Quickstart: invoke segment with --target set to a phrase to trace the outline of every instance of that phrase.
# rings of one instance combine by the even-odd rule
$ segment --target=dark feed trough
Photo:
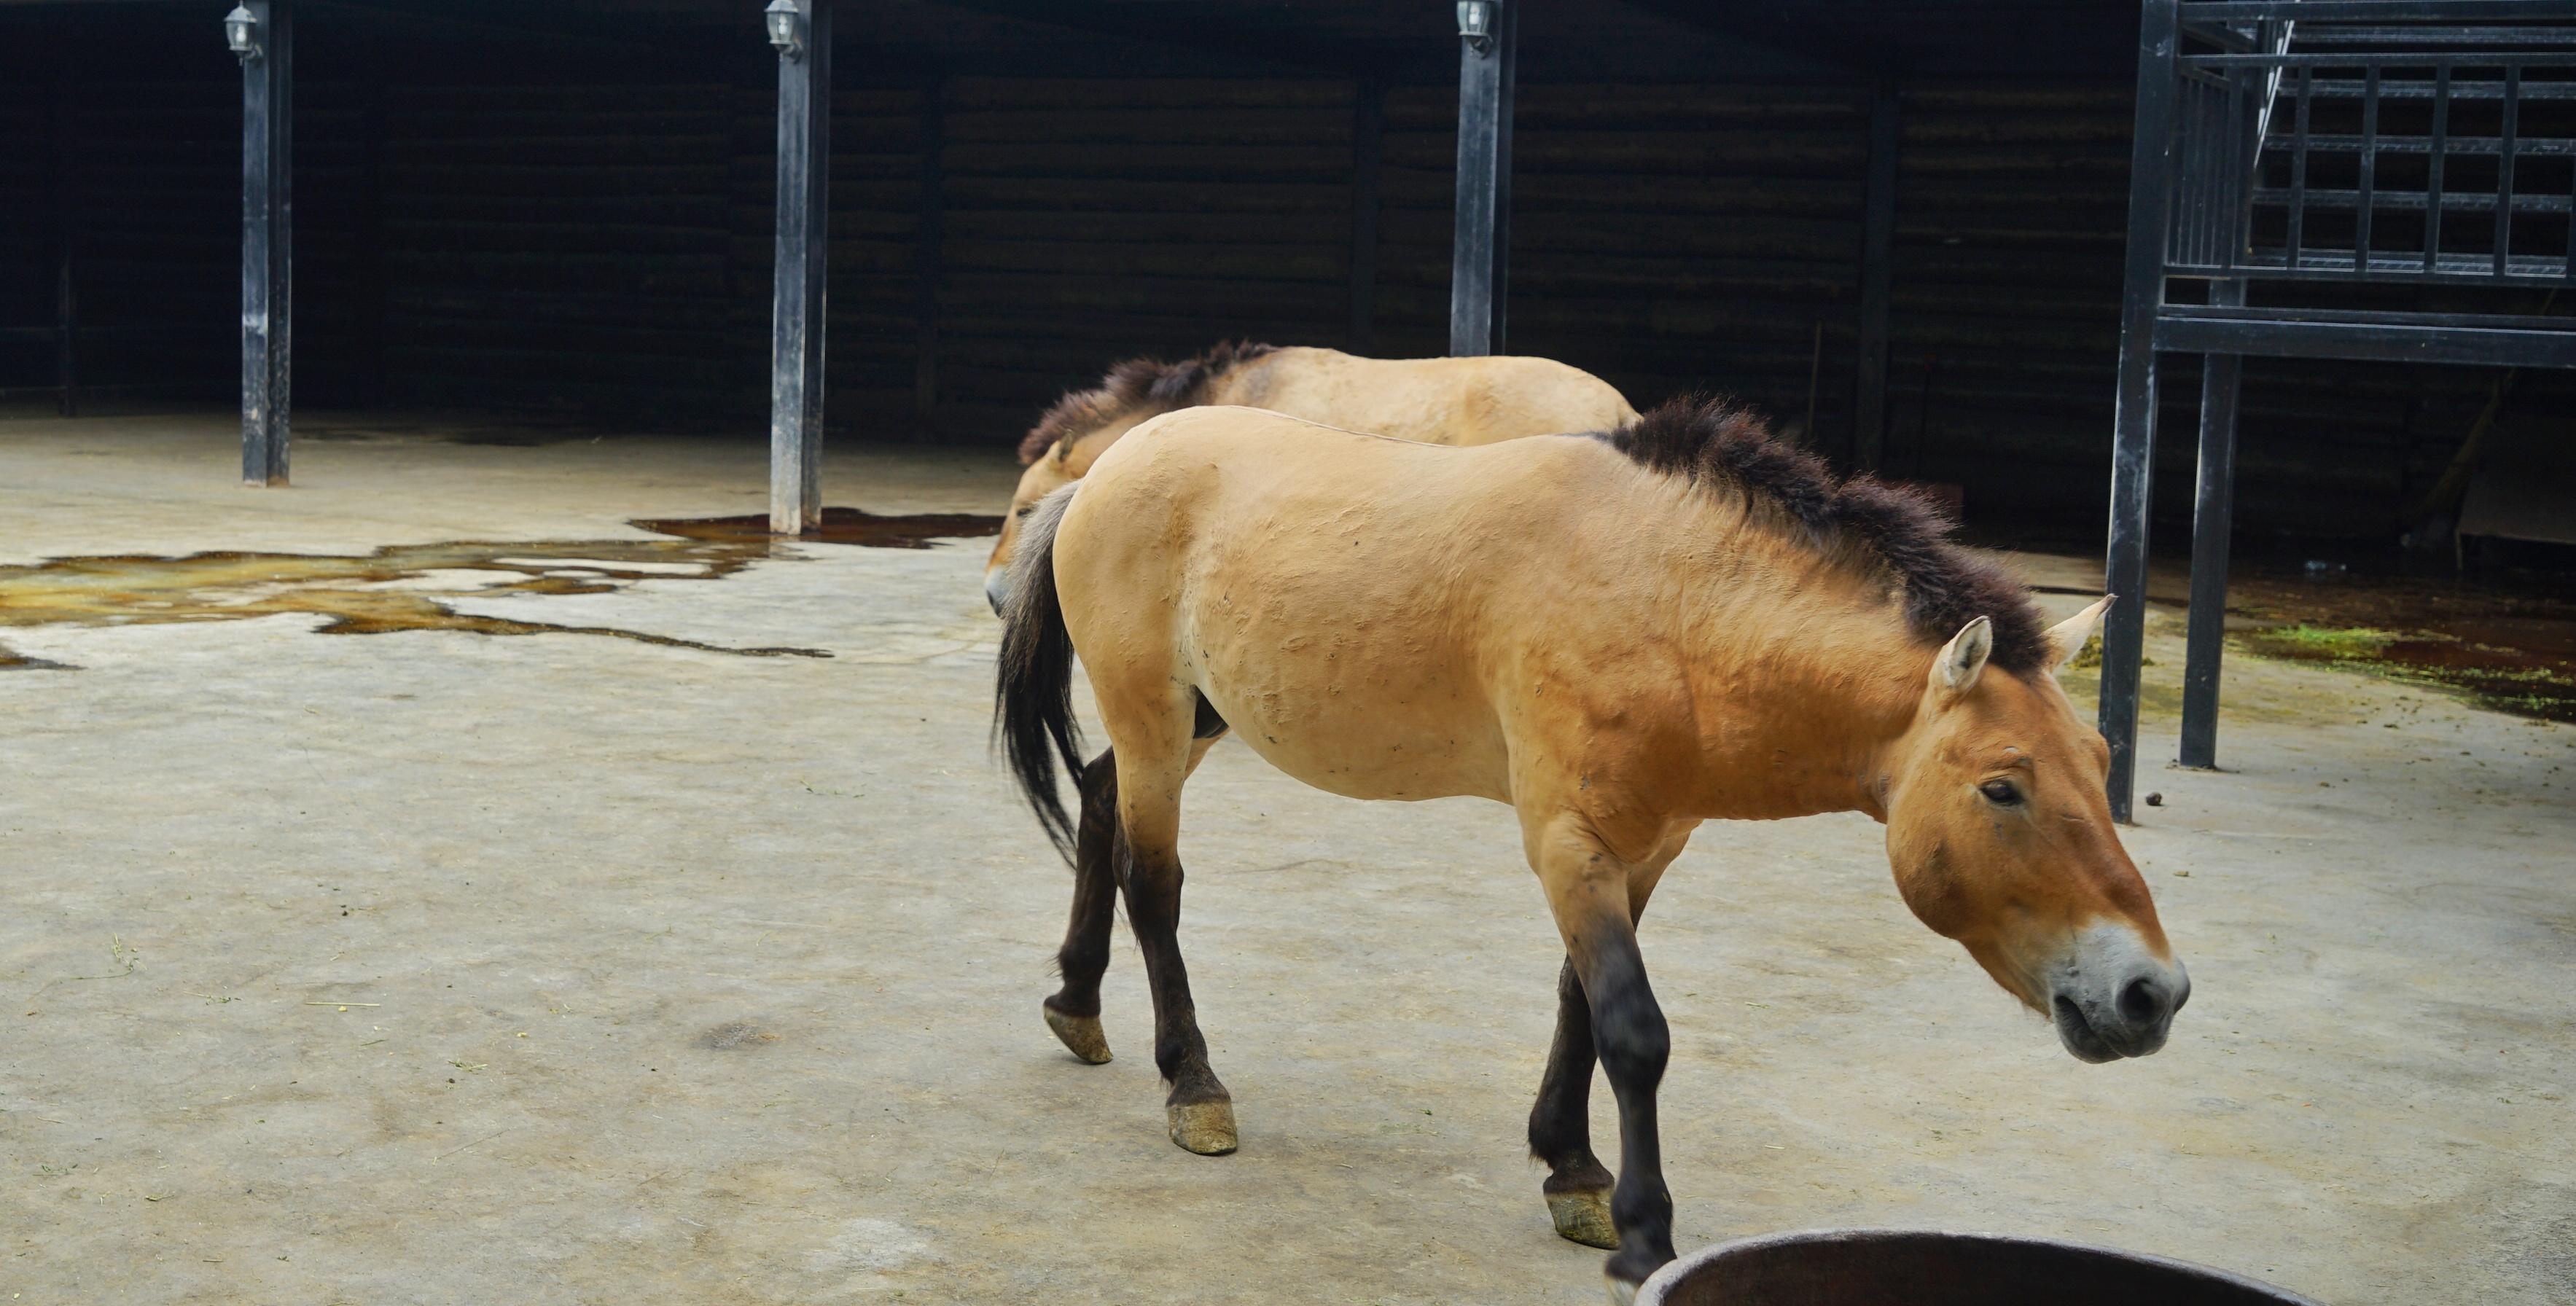
[[[1780,1234],[1718,1245],[1673,1261],[1644,1284],[1635,1306],[2029,1306],[2080,1302],[2087,1306],[2314,1306],[2307,1299],[2223,1272],[2149,1256],[2079,1245],[2000,1236],[1913,1231],[1844,1230]]]

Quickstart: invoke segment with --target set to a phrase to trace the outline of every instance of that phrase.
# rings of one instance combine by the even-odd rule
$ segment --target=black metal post
[[[254,21],[255,49],[243,59],[243,173],[242,360],[243,480],[250,486],[282,486],[288,483],[291,403],[292,213],[292,0],[242,0]]]
[[[1449,354],[1453,356],[1487,356],[1503,350],[1507,283],[1509,188],[1517,0],[1490,0],[1490,33],[1461,36],[1460,102]]]
[[[1865,198],[1865,232],[1859,313],[1857,393],[1851,455],[1855,468],[1876,471],[1883,461],[1887,416],[1887,391],[1893,230],[1899,142],[1898,97],[1893,83],[1880,83],[1870,101],[1870,148]]]
[[[1497,19],[1501,48],[1501,67],[1496,118],[1491,289],[1491,329],[1487,354],[1504,354],[1509,304],[1508,294],[1517,75],[1517,20],[1520,3],[1498,3]]]
[[[770,468],[770,520],[773,533],[794,535],[821,524],[819,469],[823,434],[825,341],[827,304],[825,272],[829,238],[826,188],[829,158],[832,0],[795,0],[800,10],[802,44],[780,51]]]
[[[944,243],[944,213],[942,189],[945,78],[935,75],[926,80],[921,91],[918,221],[915,242],[915,305],[917,329],[915,383],[915,413],[926,429],[935,418],[938,392],[939,294]]]
[[[2230,549],[2241,355],[2215,352],[2204,355],[2183,703],[2178,765],[2189,768],[2214,770]],[[2266,76],[2231,72],[2229,129],[2224,192],[2232,206],[2225,216],[2218,262],[2231,269],[2239,263],[2251,236],[2251,204],[2275,84]],[[2207,303],[2221,309],[2243,308],[2247,297],[2245,280],[2231,276],[2210,282]],[[2277,25],[2266,23],[2262,30],[2267,40],[2277,35]]]
[[[2232,519],[2232,495],[2241,357],[2233,354],[2213,353],[2204,357],[2197,478],[2179,764],[2187,768],[2214,769]],[[2244,281],[2231,279],[2212,282],[2210,300],[2219,306],[2241,306],[2245,299]]]
[[[2178,29],[2176,0],[2143,0],[2117,388],[2105,590],[2117,597],[2104,624],[2098,720],[2112,753],[2107,788],[2114,819],[2130,820],[2135,776],[2136,734],[2146,596],[2149,515],[2156,408],[2154,326],[2163,297],[2177,80]]]
[[[1374,290],[1377,279],[1385,89],[1384,81],[1365,76],[1356,85],[1353,115],[1353,172],[1350,261],[1349,316],[1345,345],[1350,353],[1366,355],[1373,349]]]

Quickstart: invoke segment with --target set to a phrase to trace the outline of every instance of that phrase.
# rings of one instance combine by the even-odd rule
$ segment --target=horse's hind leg
[[[1118,889],[1112,857],[1117,822],[1115,752],[1105,750],[1079,776],[1081,805],[1074,860],[1075,884],[1067,932],[1056,961],[1063,982],[1058,992],[1044,999],[1043,1012],[1049,1026],[1075,1057],[1094,1065],[1112,1060],[1100,1020],[1100,981],[1107,965]]]
[[[1118,837],[1115,858],[1130,921],[1147,969],[1156,1020],[1156,1062],[1171,1087],[1166,1104],[1171,1140],[1188,1151],[1216,1156],[1234,1151],[1238,1142],[1229,1094],[1210,1068],[1177,938],[1183,876],[1177,848],[1180,789],[1211,740],[1198,738],[1195,693],[1174,693],[1168,680],[1133,698],[1095,678],[1095,692],[1117,756]]]
[[[1077,776],[1081,801],[1074,860],[1075,886],[1067,932],[1056,961],[1063,986],[1043,1002],[1043,1013],[1050,1028],[1074,1055],[1088,1064],[1103,1064],[1112,1059],[1100,1021],[1099,986],[1108,961],[1118,884],[1113,858],[1118,816],[1115,752],[1107,749]],[[1192,771],[1228,727],[1203,697],[1197,702],[1189,764]]]

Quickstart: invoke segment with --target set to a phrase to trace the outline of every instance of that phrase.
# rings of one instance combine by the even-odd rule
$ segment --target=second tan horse
[[[1389,800],[1474,794],[1510,804],[1565,947],[1556,1034],[1529,1127],[1558,1231],[1616,1251],[1606,1265],[1615,1296],[1673,1257],[1654,1101],[1670,1041],[1634,932],[1659,880],[1699,822],[1859,810],[1881,820],[1899,893],[1926,926],[1959,942],[2002,988],[2051,1020],[2067,1051],[2090,1062],[2158,1051],[2190,987],[2106,808],[2107,745],[2075,712],[2051,672],[2085,640],[2103,605],[2046,630],[2018,582],[1948,541],[1944,524],[1918,500],[1866,478],[1842,481],[1724,405],[1678,403],[1613,432],[1452,449],[1346,433],[1247,408],[1192,408],[1138,427],[1075,487],[1043,501],[1026,526],[996,685],[1001,732],[1025,792],[1076,862],[1075,902],[1047,1021],[1083,1060],[1108,1059],[1097,1013],[1114,896],[1122,891],[1149,975],[1173,1140],[1195,1153],[1231,1151],[1237,1138],[1229,1094],[1210,1067],[1178,946],[1180,791],[1207,747],[1229,733],[1294,778],[1341,795]],[[1615,1181],[1590,1148],[1586,1105],[1596,1057],[1618,1100],[1622,1160]],[[1082,768],[1068,698],[1074,656],[1086,666],[1112,748]],[[1081,774],[1081,824],[1069,829],[1052,770],[1058,757]]]
[[[1635,420],[1636,414],[1615,388],[1591,374],[1550,359],[1506,356],[1391,360],[1366,358],[1322,348],[1227,342],[1179,364],[1139,358],[1113,366],[1098,388],[1068,394],[1046,413],[1020,446],[1023,474],[985,572],[988,601],[1000,612],[1022,520],[1045,495],[1084,476],[1096,460],[1136,425],[1170,411],[1198,405],[1240,405],[1270,409],[1333,427],[1443,445],[1476,445],[1533,435],[1601,429]]]

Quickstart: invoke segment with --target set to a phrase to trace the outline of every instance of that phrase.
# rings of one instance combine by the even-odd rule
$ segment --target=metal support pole
[[[826,313],[826,257],[829,244],[827,186],[829,156],[832,0],[795,0],[801,19],[801,44],[781,50],[779,90],[770,472],[770,520],[773,533],[794,535],[821,524],[819,472],[823,432]]]
[[[243,480],[250,486],[282,486],[288,484],[291,403],[292,215],[292,5],[290,0],[242,0],[254,21],[257,45],[243,60],[243,165],[242,360]]]
[[[2214,769],[2231,527],[2236,425],[2241,357],[2231,354],[2208,354],[2204,360],[2195,514],[2179,764],[2187,768]],[[2212,283],[2211,303],[2241,307],[2246,294],[2241,279]]]
[[[1873,472],[1882,466],[1886,430],[1890,295],[1892,282],[1892,247],[1899,140],[1898,101],[1895,85],[1883,82],[1874,91],[1870,105],[1870,147],[1865,199],[1865,234],[1862,262],[1855,422],[1851,452],[1854,467]]]
[[[926,80],[921,91],[918,221],[915,242],[915,300],[916,324],[915,413],[926,429],[935,417],[938,390],[939,296],[944,240],[944,211],[941,184],[944,131],[944,78],[935,75]]]
[[[2117,389],[2105,590],[2117,596],[2104,624],[2098,720],[2112,753],[2107,788],[2113,818],[2126,823],[2131,818],[2147,575],[2149,514],[2157,395],[2153,333],[2163,294],[2172,161],[2178,27],[2176,0],[2143,0]]]
[[[1495,128],[1497,142],[1493,172],[1492,269],[1490,276],[1491,328],[1487,354],[1504,354],[1509,304],[1508,294],[1517,74],[1517,31],[1520,3],[1500,4],[1498,16],[1502,60]]]
[[[1482,36],[1461,32],[1460,98],[1449,354],[1453,356],[1484,356],[1503,351],[1507,273],[1517,0],[1488,0],[1491,30]]]
[[[1381,189],[1385,83],[1366,76],[1356,86],[1353,116],[1353,171],[1349,297],[1346,345],[1349,352],[1365,355],[1373,348],[1374,293],[1377,276]]]
[[[2216,740],[2230,547],[2241,355],[2209,352],[2204,358],[2183,703],[2178,764],[2191,769],[2216,769]],[[2231,74],[2231,125],[2235,128],[2224,181],[2233,206],[2221,256],[2222,266],[2233,267],[2243,258],[2251,229],[2251,192],[2259,177],[2261,148],[2277,78]],[[2227,277],[2210,283],[2207,302],[2218,307],[2242,307],[2246,301],[2246,281]],[[2267,43],[2285,44],[2287,32],[2267,24],[2262,34]]]

